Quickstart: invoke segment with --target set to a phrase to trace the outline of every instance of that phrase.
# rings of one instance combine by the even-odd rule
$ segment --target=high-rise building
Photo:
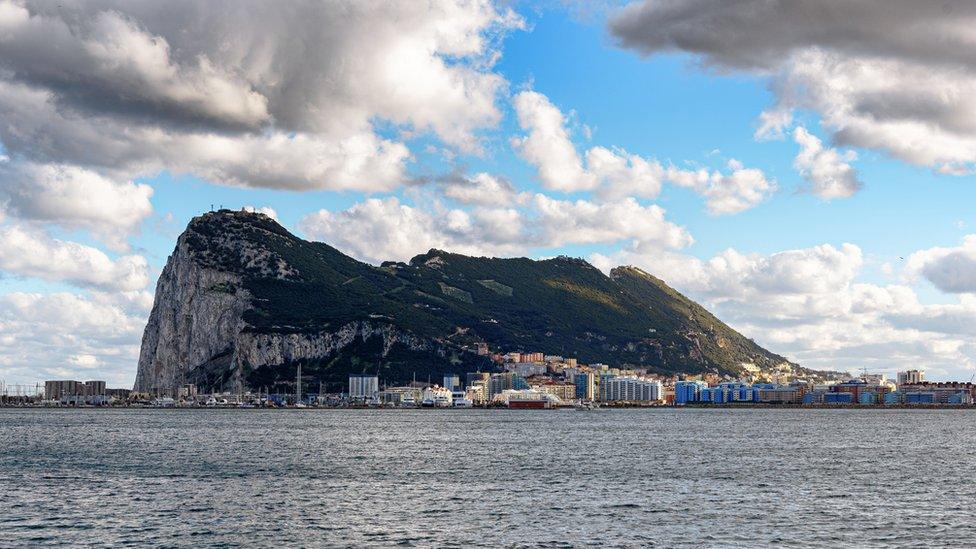
[[[368,399],[377,396],[379,392],[378,383],[378,376],[369,374],[350,374],[349,379],[349,397],[352,399]]]
[[[85,382],[85,396],[104,396],[106,393],[106,382],[99,380],[90,380]]]
[[[924,381],[924,371],[915,369],[897,373],[897,385],[903,385],[917,384]]]
[[[470,387],[476,383],[480,382],[484,384],[487,382],[491,374],[487,372],[482,372],[470,372],[466,374],[466,379],[465,386]]]
[[[493,374],[489,380],[488,385],[489,398],[501,393],[506,390],[526,390],[530,388],[529,384],[525,380],[522,376],[512,372]]]
[[[63,397],[84,395],[85,391],[85,383],[73,380],[52,380],[50,381],[45,381],[45,400],[59,400]]]
[[[606,380],[605,388],[601,387],[601,393],[605,395],[604,400],[610,402],[614,401],[637,402],[655,402],[663,399],[663,389],[661,381],[640,379],[633,377],[617,377]]]
[[[595,399],[596,386],[594,373],[577,373],[575,376],[576,394],[576,398],[583,400],[587,400],[591,401]]]
[[[443,377],[443,387],[448,390],[453,391],[460,389],[461,385],[459,376],[455,374],[445,374]]]

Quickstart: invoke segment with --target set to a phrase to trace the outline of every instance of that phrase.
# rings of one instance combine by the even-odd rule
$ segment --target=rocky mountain
[[[351,372],[376,372],[385,382],[437,379],[444,373],[491,369],[488,359],[470,351],[482,341],[494,351],[536,351],[618,366],[633,365],[664,373],[739,372],[745,362],[767,369],[787,360],[758,346],[655,277],[635,267],[618,267],[607,276],[583,260],[564,257],[542,260],[471,257],[436,250],[414,257],[408,264],[389,262],[377,267],[356,260],[323,243],[303,241],[263,214],[221,210],[194,218],[180,237],[158,281],[154,305],[143,337],[135,389],[145,392],[193,383],[208,389],[271,389],[291,383],[300,363],[307,383],[323,383],[326,390],[339,391]]]

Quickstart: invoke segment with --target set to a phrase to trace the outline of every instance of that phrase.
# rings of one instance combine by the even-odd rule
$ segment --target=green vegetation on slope
[[[384,322],[436,343],[437,355],[406,353],[394,360],[367,344],[307,367],[329,377],[347,374],[361,365],[390,364],[388,374],[401,382],[411,371],[464,371],[469,353],[462,353],[463,361],[444,359],[461,345],[485,341],[495,350],[539,351],[614,365],[637,365],[662,372],[737,371],[744,361],[766,367],[786,361],[755,344],[655,277],[634,268],[616,268],[609,277],[583,260],[561,257],[542,261],[473,257],[433,250],[412,259],[409,264],[387,262],[379,268],[355,260],[325,244],[302,241],[265,216],[223,211],[196,218],[189,228],[187,237],[199,263],[242,274],[254,308],[244,315],[250,330],[266,333],[333,331],[352,321]],[[251,382],[267,383],[279,375],[255,371]]]

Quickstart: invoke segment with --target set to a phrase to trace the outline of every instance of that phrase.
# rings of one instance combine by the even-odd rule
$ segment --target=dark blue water
[[[976,546],[976,413],[957,410],[610,410],[606,411],[358,410],[6,410],[0,410],[0,546],[72,545],[491,546],[827,546]]]

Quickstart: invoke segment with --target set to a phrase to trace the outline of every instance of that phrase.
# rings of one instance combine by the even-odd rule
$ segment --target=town
[[[585,365],[574,359],[534,352],[511,352],[491,355],[499,371],[444,375],[439,384],[427,379],[397,386],[387,385],[376,374],[362,373],[350,374],[345,392],[337,393],[310,390],[301,377],[301,366],[288,392],[203,393],[193,384],[151,394],[107,388],[104,381],[51,380],[31,387],[18,386],[10,387],[0,384],[0,406],[99,407],[105,406],[178,407],[300,407],[464,408],[479,407],[526,409],[677,406],[682,407],[741,406],[858,406],[973,406],[976,388],[972,382],[927,382],[921,369],[899,372],[896,380],[888,380],[884,374],[830,374],[796,370],[787,363],[765,372],[750,364],[742,364],[743,374],[737,378],[714,374],[660,376],[643,369],[614,368],[600,363]],[[488,354],[482,346],[476,352]]]

